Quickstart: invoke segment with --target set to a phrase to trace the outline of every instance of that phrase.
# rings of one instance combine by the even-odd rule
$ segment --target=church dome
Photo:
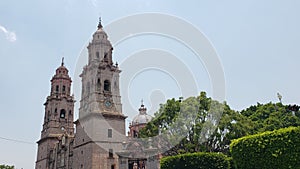
[[[140,108],[139,109],[139,114],[133,118],[132,125],[146,124],[147,123],[151,121],[152,120],[152,116],[151,116],[146,113],[147,109],[145,108],[143,104],[142,104]]]
[[[58,67],[56,71],[59,72],[56,74],[62,74],[60,73],[67,74],[68,73],[68,69],[63,65],[63,62],[62,65],[59,67]]]
[[[101,26],[100,28],[98,28],[94,34],[94,36],[96,35],[99,36],[97,35],[102,35],[102,38],[108,38],[107,34],[103,29]]]
[[[109,40],[108,41],[108,36],[106,32],[103,29],[102,23],[101,22],[101,18],[99,18],[99,23],[97,27],[97,30],[94,32],[92,42],[96,44],[102,44],[102,45],[104,44],[108,46],[110,47],[108,48],[112,48],[112,46]]]
[[[63,78],[61,77],[69,78],[68,71],[68,70],[64,65],[64,58],[62,58],[62,61],[61,66],[59,66],[56,70],[56,75],[55,73],[54,78]]]
[[[140,124],[145,124],[151,121],[152,120],[152,116],[146,114],[142,115],[140,114],[136,116],[135,116],[133,120],[133,125]]]

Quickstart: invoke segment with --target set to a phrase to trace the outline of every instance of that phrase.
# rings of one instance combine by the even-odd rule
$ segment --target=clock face
[[[105,101],[105,105],[107,108],[111,107],[111,102],[108,100]]]

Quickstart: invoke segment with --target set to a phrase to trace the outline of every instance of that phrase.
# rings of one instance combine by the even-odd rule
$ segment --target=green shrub
[[[243,169],[300,169],[300,128],[292,127],[277,130],[270,132],[266,132],[254,135],[243,137],[232,141],[230,148],[231,155],[236,166],[236,168]]]
[[[179,155],[166,157],[162,158],[161,163],[161,169],[229,169],[229,164],[230,166],[228,159],[226,155],[215,153],[207,153],[202,152],[198,153],[190,153]]]
[[[0,165],[0,169],[14,169],[14,166],[4,165]]]
[[[238,169],[236,168],[235,167],[232,157],[228,157],[227,160],[228,160],[230,165],[230,169]]]

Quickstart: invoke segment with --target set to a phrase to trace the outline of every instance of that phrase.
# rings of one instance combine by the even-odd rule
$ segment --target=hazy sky
[[[223,68],[226,84],[226,100],[233,109],[240,110],[258,102],[263,103],[278,100],[276,95],[277,91],[282,95],[284,104],[300,103],[300,79],[299,78],[300,48],[300,0],[243,0],[210,1],[196,0],[176,2],[172,0],[133,0],[129,1],[113,0],[108,1],[92,0],[55,0],[49,1],[31,0],[27,1],[9,0],[1,0],[0,5],[0,75],[1,79],[0,88],[1,97],[0,102],[1,113],[0,134],[0,163],[15,165],[17,168],[32,169],[35,163],[37,146],[35,142],[39,139],[44,112],[43,104],[50,91],[50,80],[61,61],[61,57],[65,56],[65,65],[69,69],[72,79],[76,79],[79,75],[74,75],[78,57],[83,53],[87,43],[96,29],[98,18],[101,14],[104,26],[130,15],[151,12],[167,14],[180,18],[194,26],[205,35],[214,47],[218,55]],[[173,53],[191,70],[197,84],[197,91],[207,91],[209,96],[212,96],[210,77],[207,73],[204,65],[193,62],[191,58],[193,53],[169,38],[160,37],[149,35],[145,35],[126,40],[114,47],[114,60],[121,63],[126,61],[126,57],[143,49],[158,48]],[[160,101],[165,98],[179,97],[180,93],[171,89],[176,89],[176,81],[167,74],[160,71],[145,71],[137,75],[126,92],[130,94],[130,101],[134,110],[139,107],[141,97],[152,114],[155,110],[155,102],[150,101],[151,94]],[[131,118],[136,112],[122,112]],[[27,143],[9,141],[2,138],[25,141]],[[75,97],[78,103],[81,98],[77,93]]]

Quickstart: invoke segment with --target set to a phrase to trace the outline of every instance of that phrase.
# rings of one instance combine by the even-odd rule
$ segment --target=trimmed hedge
[[[233,158],[232,157],[228,157],[227,160],[228,160],[230,165],[230,169],[236,169],[238,168],[235,168],[234,161],[233,163]]]
[[[252,135],[233,140],[230,146],[230,151],[236,168],[243,169],[300,169],[300,128],[291,127],[277,130],[270,132],[266,132],[254,135]]]
[[[190,153],[173,156],[166,157],[162,158],[161,163],[161,169],[230,169],[230,166],[229,161],[226,155],[222,154],[214,153],[208,153],[201,152],[197,153]]]

